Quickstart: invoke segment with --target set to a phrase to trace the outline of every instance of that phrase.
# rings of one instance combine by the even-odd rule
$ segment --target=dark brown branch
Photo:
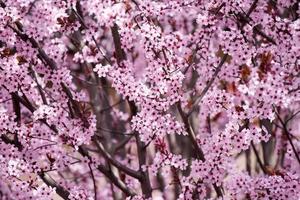
[[[179,113],[184,124],[186,130],[188,134],[188,136],[197,154],[197,156],[200,160],[205,161],[205,159],[204,154],[202,150],[198,144],[196,140],[196,138],[193,130],[191,126],[187,115],[183,111],[180,103],[177,104],[177,108],[179,112]]]
[[[253,141],[251,141],[251,145],[253,149],[257,160],[260,167],[264,173],[265,174],[267,174],[267,171],[262,161],[259,156],[259,154],[254,144],[253,145]]]
[[[255,10],[256,6],[257,6],[258,0],[254,0],[248,11],[247,12],[245,16],[243,13],[239,13],[236,15],[240,18],[241,22],[239,26],[240,29],[242,30],[244,26],[248,23],[250,23],[250,17],[251,13]],[[260,26],[254,26],[253,28],[253,32],[256,34],[260,35],[261,37],[266,39],[269,42],[275,45],[276,45],[276,43],[274,39],[269,36],[258,27]]]
[[[103,174],[115,185],[123,192],[128,196],[134,196],[135,194],[132,190],[127,187],[124,183],[120,181],[121,180],[117,178],[110,169],[106,169],[103,165],[99,165],[98,164],[97,169]],[[87,157],[90,161],[91,159],[91,158],[87,151],[82,146],[80,147],[79,148],[79,152],[83,157]]]
[[[20,103],[18,99],[17,95],[15,92],[11,94],[12,98],[13,105],[13,109],[16,116],[16,119],[15,119],[18,124],[21,122],[21,110]]]
[[[55,182],[51,177],[46,175],[44,172],[40,172],[39,174],[38,172],[39,177],[43,180],[46,185],[53,187],[56,189],[56,193],[64,199],[66,200],[70,199],[68,197],[70,193],[61,186],[56,183]],[[15,93],[12,93],[13,104],[15,115],[16,113],[17,118],[16,118],[18,122],[21,120],[21,111],[20,104],[21,102],[26,105],[31,109],[29,110],[33,109],[32,111],[33,113],[34,109],[32,105],[29,103],[28,105],[28,99],[26,100],[24,100]],[[3,135],[1,135],[1,139],[7,144],[12,144],[17,147],[19,151],[22,151],[23,147],[23,145],[16,139],[12,141],[7,136]]]
[[[129,195],[129,194],[132,195],[135,193],[130,192],[125,186],[124,188],[124,184],[120,183],[116,177],[108,171],[106,169],[106,171],[100,166],[97,168],[103,170],[100,172],[103,172],[104,170],[106,176],[118,187],[126,194]],[[16,99],[24,105],[32,112],[36,111],[35,110],[35,109],[32,105],[28,100],[29,99],[25,100],[17,95],[16,94]],[[57,188],[58,188],[57,193],[59,195],[64,199],[69,199],[64,197],[67,195],[67,196],[70,194],[66,194],[61,186],[57,185],[56,189]],[[50,179],[49,181],[45,176],[46,175],[40,174],[43,175],[42,177],[41,177],[43,181],[47,181],[48,180],[48,182],[45,182],[46,184],[50,186],[55,187],[54,184],[55,182],[52,180]],[[41,121],[50,127],[50,129],[57,133],[57,132],[56,128],[48,125],[46,121],[42,119]],[[3,135],[3,140],[6,141],[8,142],[6,143],[13,143],[13,141],[10,141],[9,138],[8,138]],[[121,167],[124,165],[122,165],[115,160],[112,159],[116,165],[116,162],[120,168]],[[69,95],[71,94],[66,94]],[[80,149],[82,148],[81,146]]]
[[[29,111],[33,112],[37,109],[27,100],[29,99],[25,98],[25,94],[23,97],[21,97],[17,95],[16,97],[20,102],[20,103],[26,107]]]
[[[287,119],[286,118],[286,123],[287,123],[300,113],[300,109],[299,111],[297,111],[293,114]]]
[[[197,141],[193,130],[188,118],[188,115],[183,112],[185,111],[183,111],[180,103],[178,103],[177,106],[177,108],[182,119],[189,138],[192,143],[193,146],[197,154],[198,159],[205,161],[205,157],[203,152]],[[216,192],[218,197],[222,197],[223,196],[221,188],[219,187],[215,184],[213,184],[213,186]]]
[[[38,57],[45,63],[53,70],[57,68],[55,61],[48,57],[48,56],[42,48],[41,48],[36,40],[23,33],[21,29],[19,28],[23,26],[18,22],[15,23],[15,24],[17,28],[11,25],[7,26],[12,29],[16,34],[18,36],[25,42],[30,42],[32,46],[38,50]],[[118,187],[126,194],[129,196],[133,196],[135,194],[127,188],[123,183],[120,183],[118,179],[110,172],[99,166],[98,169],[105,175]],[[62,187],[56,185],[54,181],[46,177],[45,173],[41,174],[40,175],[42,179],[47,185],[55,187],[57,190],[58,195],[59,195],[64,199],[68,199],[69,192],[64,190]],[[77,103],[73,99],[70,91],[62,82],[62,87],[64,92],[65,92],[72,104],[77,114],[81,117],[81,113]],[[25,99],[21,97],[18,96],[18,100],[26,107],[33,113],[35,109],[33,105]],[[57,133],[56,129],[48,125],[49,127]],[[1,2],[1,7],[5,6],[5,4]],[[43,122],[47,124],[46,120],[40,120]]]
[[[151,184],[149,179],[149,175],[147,171],[146,172],[142,170],[142,166],[146,164],[146,158],[147,148],[143,148],[142,142],[141,142],[138,134],[136,131],[135,135],[138,155],[139,165],[139,176],[140,176],[139,180],[141,185],[142,191],[146,198],[148,198],[152,196],[152,191]],[[118,31],[118,27],[115,23],[111,30],[115,47],[115,55],[117,62],[120,67],[121,62],[126,59],[126,56],[124,51],[122,48],[121,44],[120,35]],[[131,112],[131,117],[137,114],[137,108],[133,101],[128,101]]]
[[[91,177],[93,182],[94,190],[94,196],[95,200],[97,200],[97,187],[96,180],[94,175],[93,170],[90,164],[88,164],[90,171]]]
[[[115,47],[115,56],[117,60],[118,64],[120,64],[120,62],[126,59],[126,56],[124,50],[122,49],[120,35],[118,31],[118,27],[117,24],[114,24],[114,25],[111,29],[113,39]]]
[[[65,189],[54,181],[52,178],[45,173],[43,172],[39,172],[38,174],[41,179],[42,179],[45,184],[52,187],[56,189],[56,193],[65,200],[69,200],[68,196],[70,195],[69,191]],[[1,138],[3,142],[7,144],[11,144],[18,148],[19,151],[22,151],[23,147],[23,145],[21,143],[11,140],[6,136],[5,135],[1,135]]]
[[[0,6],[3,8],[7,7],[6,6],[2,0],[0,0]]]
[[[78,13],[76,10],[72,9],[72,10],[77,17],[79,21],[83,28],[88,29],[89,29],[87,25],[85,23],[83,17],[78,10]],[[93,40],[96,46],[96,47],[98,50],[103,56],[106,61],[111,65],[112,65],[112,64],[111,60],[107,57],[101,49],[94,36],[92,36],[92,40]],[[77,4],[77,9],[81,10],[80,9],[80,4]]]
[[[275,45],[277,45],[277,44],[274,39],[269,36],[261,30],[258,26],[254,26],[253,31],[255,33],[266,39],[267,41]]]
[[[2,134],[0,138],[1,138],[1,139],[4,143],[13,145],[20,151],[22,151],[23,147],[23,145],[18,141],[12,140],[7,136],[4,134]]]
[[[63,83],[61,83],[62,88],[63,90],[66,94],[69,100],[73,107],[75,115],[81,119],[83,123],[84,127],[88,128],[90,124],[89,123],[87,119],[82,112],[78,103],[78,102],[73,99],[73,96],[69,88]]]
[[[38,91],[41,97],[44,104],[46,105],[48,104],[47,101],[46,97],[41,85],[39,84],[36,73],[35,72],[31,65],[30,64],[30,68],[29,68],[31,72],[33,78],[37,85]]]
[[[136,195],[134,191],[133,191],[129,188],[114,175],[112,171],[106,169],[104,166],[100,165],[96,168],[102,173],[115,185],[127,196],[132,196]]]
[[[147,153],[147,149],[145,148],[143,148],[142,143],[138,134],[140,133],[136,133],[136,140],[138,151],[137,149],[139,165],[139,170],[141,174],[141,178],[140,180],[142,191],[146,198],[150,198],[152,195],[152,190],[149,177],[148,171],[143,171],[142,166],[146,164]]]
[[[202,99],[208,91],[212,85],[217,76],[221,70],[221,69],[228,57],[228,54],[224,54],[219,64],[215,70],[215,71],[212,77],[209,81],[208,83],[199,96],[197,97],[196,98],[191,109],[188,113],[187,116],[190,116],[193,111],[194,111],[197,106],[197,105]]]
[[[146,198],[150,198],[152,195],[152,189],[149,177],[148,171],[143,171],[142,166],[146,164],[147,152],[147,148],[143,146],[143,145],[140,139],[139,134],[138,132],[135,132],[135,136],[137,148],[138,157],[139,165],[139,171],[141,175],[141,179],[139,180],[141,184],[142,191]],[[134,103],[134,102],[128,100],[129,105],[131,112],[131,117],[137,114],[138,109]]]
[[[106,151],[101,143],[100,143],[95,139],[93,140],[97,148],[100,152],[103,157],[111,164],[121,171],[127,174],[128,175],[140,180],[141,178],[141,176],[139,172],[131,169],[126,166],[122,164],[118,161],[112,158],[110,154]]]
[[[120,142],[118,145],[114,147],[112,151],[113,153],[111,154],[114,154],[120,150],[122,148],[129,142],[130,142],[131,138],[132,140],[133,135],[131,135],[129,136]]]
[[[102,113],[109,110],[118,105],[122,103],[123,102],[124,102],[123,98],[122,100],[120,100],[117,102],[107,107],[100,110],[99,112]]]
[[[54,179],[49,176],[46,173],[42,172],[41,172],[37,174],[39,175],[39,176],[46,184],[47,185],[51,187],[55,188],[57,194],[65,200],[69,200],[69,197],[68,196],[70,195],[69,191],[68,191],[61,186],[56,183]]]
[[[258,1],[259,0],[254,0],[247,13],[246,12],[246,17],[249,18],[252,12],[253,12],[257,5]]]
[[[19,30],[11,25],[8,25],[8,27],[12,29],[16,34],[18,36],[25,42],[30,42],[33,48],[36,48],[38,51],[38,57],[48,65],[52,70],[57,68],[57,66],[54,60],[49,57],[45,52],[39,45],[37,41],[33,38],[29,37],[27,34],[23,33]],[[21,23],[17,22],[15,23],[19,23],[19,24]]]
[[[297,160],[300,165],[300,158],[296,148],[293,143],[291,136],[291,134],[288,130],[287,128],[287,124],[283,121],[279,114],[279,113],[276,112],[276,109],[275,112],[275,113],[280,122],[283,127],[283,132],[286,136],[292,148],[293,152],[294,153]],[[275,107],[273,108],[275,109]]]

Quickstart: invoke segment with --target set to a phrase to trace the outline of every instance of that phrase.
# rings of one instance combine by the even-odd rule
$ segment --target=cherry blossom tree
[[[0,199],[6,200],[53,199],[78,200],[151,200],[174,200],[223,199],[234,200],[251,199],[296,200],[300,197],[300,2],[296,0],[89,0],[0,0],[0,145]]]

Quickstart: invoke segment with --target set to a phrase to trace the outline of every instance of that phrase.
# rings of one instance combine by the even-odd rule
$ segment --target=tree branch
[[[200,146],[199,146],[197,141],[195,135],[188,118],[188,115],[183,112],[185,111],[183,111],[180,103],[178,103],[177,106],[177,108],[182,119],[186,130],[187,130],[188,136],[197,154],[198,159],[202,160],[203,162],[205,161],[205,157],[203,152]],[[223,196],[221,188],[219,187],[215,184],[213,184],[213,186],[216,192],[218,197],[222,197]]]
[[[103,157],[111,164],[128,175],[133,177],[139,180],[141,179],[141,176],[139,172],[131,169],[126,166],[122,164],[118,161],[112,158],[110,154],[106,151],[101,143],[100,143],[95,139],[93,139],[94,142],[96,146],[100,152]]]
[[[276,112],[276,111],[274,106],[275,113],[276,115],[283,127],[283,132],[286,136],[291,146],[297,160],[300,165],[300,158],[298,154],[297,150],[293,143],[291,136],[291,134],[288,130],[287,128],[287,124],[285,123],[284,122],[280,116],[279,113]]]
[[[260,167],[264,173],[264,174],[268,174],[266,169],[262,161],[259,156],[259,154],[253,142],[254,141],[251,141],[251,145],[253,149],[257,160]]]
[[[69,200],[69,191],[65,189],[54,181],[50,176],[43,172],[39,172],[38,175],[43,181],[45,184],[56,189],[56,193],[65,200]],[[14,141],[10,140],[7,136],[3,135],[1,135],[1,138],[3,142],[7,144],[11,144],[18,148],[19,151],[21,152],[23,148],[23,145],[21,143]]]
[[[148,171],[144,171],[142,170],[142,166],[146,164],[147,151],[147,147],[143,147],[143,145],[140,139],[139,134],[138,132],[135,132],[135,136],[137,148],[138,157],[139,165],[139,171],[141,175],[140,184],[141,182],[142,191],[146,198],[150,198],[152,195],[152,190],[151,183],[150,183]],[[137,114],[137,110],[138,110],[134,102],[128,100],[129,105],[131,112],[131,116],[133,116]]]
[[[221,69],[228,57],[228,54],[224,54],[219,64],[215,70],[215,71],[212,77],[209,81],[205,88],[202,90],[201,94],[197,97],[196,98],[191,109],[188,113],[187,116],[189,117],[193,111],[194,111],[197,106],[197,105],[202,99],[208,91],[212,85],[218,74],[221,70]]]
[[[90,164],[88,164],[90,171],[91,177],[93,182],[94,190],[94,196],[95,200],[97,200],[97,186],[94,174],[92,168]]]
[[[54,187],[56,189],[56,193],[65,200],[69,200],[69,198],[70,192],[65,189],[61,186],[56,183],[55,180],[45,173],[44,172],[40,172],[39,174],[38,172],[39,177],[45,182],[45,184],[51,187]]]
[[[129,188],[114,175],[112,171],[105,169],[105,167],[101,165],[100,164],[97,168],[100,172],[104,174],[107,178],[123,192],[124,192],[125,195],[130,196],[134,196],[137,194]]]
[[[97,169],[102,173],[115,185],[128,196],[134,196],[135,194],[131,189],[124,185],[124,183],[119,180],[113,173],[110,169],[106,169],[103,165],[99,165],[98,164]],[[91,159],[91,158],[87,151],[82,146],[80,147],[79,148],[79,152],[83,157],[87,157],[90,161]]]
[[[126,59],[126,56],[124,50],[122,48],[121,44],[120,35],[118,31],[118,27],[117,24],[114,24],[114,25],[111,29],[113,39],[115,47],[115,54],[118,64],[120,64],[120,62]]]

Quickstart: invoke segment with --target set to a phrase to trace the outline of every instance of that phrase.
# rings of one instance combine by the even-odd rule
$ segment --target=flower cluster
[[[54,199],[58,196],[63,199],[85,199],[89,200],[108,199],[177,199],[181,200],[212,199],[299,199],[300,147],[299,136],[300,106],[300,3],[295,0],[264,1],[260,0],[201,0],[162,0],[158,1],[144,0],[8,0],[0,2],[0,174],[0,199]]]

